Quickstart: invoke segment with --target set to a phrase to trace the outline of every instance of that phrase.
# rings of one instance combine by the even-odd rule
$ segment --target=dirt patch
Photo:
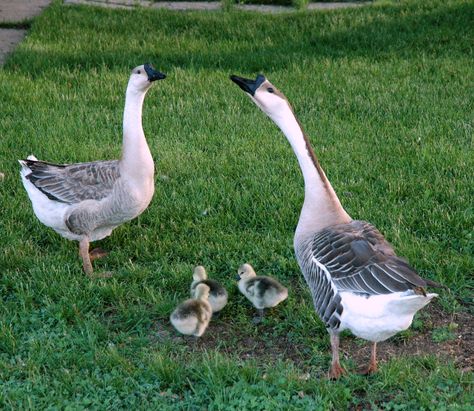
[[[431,304],[422,311],[423,331],[409,329],[407,337],[398,335],[378,344],[378,358],[381,363],[393,358],[408,356],[420,356],[428,354],[434,354],[443,361],[452,360],[457,368],[465,372],[473,371],[474,361],[474,316],[465,312],[450,314],[443,312],[440,307],[435,304]],[[360,366],[367,364],[370,356],[370,345],[365,343],[362,347],[355,338],[347,338],[341,342],[341,347],[344,357],[351,358]],[[438,342],[437,338],[444,340]]]
[[[428,354],[434,354],[443,362],[452,360],[457,368],[465,372],[472,371],[474,363],[474,335],[473,324],[474,316],[466,312],[447,314],[436,304],[432,304],[427,308],[423,309],[422,316],[417,322],[421,323],[421,330],[412,327],[408,330],[378,345],[378,359],[381,366],[388,360],[399,357],[420,356]],[[273,327],[263,324],[259,325],[254,335],[249,336],[236,330],[236,326],[221,321],[217,318],[212,320],[209,330],[201,338],[197,338],[178,335],[169,323],[159,323],[153,328],[157,331],[150,337],[154,343],[169,341],[181,345],[186,345],[191,352],[199,352],[212,349],[225,354],[237,355],[243,359],[251,359],[259,363],[272,363],[276,360],[290,361],[304,371],[308,371],[308,364],[313,355],[312,348],[302,344],[295,344],[291,337],[282,335],[275,337]],[[361,368],[367,365],[370,357],[370,343],[349,335],[341,338],[340,353],[343,361],[352,360]],[[322,365],[321,373],[325,373],[326,365]],[[329,341],[327,353],[321,353],[330,356]]]

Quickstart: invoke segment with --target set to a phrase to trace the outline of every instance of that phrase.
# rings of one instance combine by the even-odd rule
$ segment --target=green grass
[[[0,169],[6,176],[0,187],[0,407],[6,409],[123,409],[296,410],[366,408],[394,410],[431,409],[468,409],[473,400],[472,375],[433,355],[396,357],[382,364],[378,374],[368,379],[355,375],[331,383],[324,378],[329,362],[329,343],[325,329],[316,316],[293,255],[292,239],[303,197],[302,180],[295,157],[281,133],[227,77],[232,73],[250,77],[261,71],[288,96],[344,206],[353,217],[372,221],[423,276],[447,284],[452,293],[441,291],[439,302],[447,312],[466,309],[465,302],[472,301],[474,262],[473,113],[473,3],[467,1],[383,2],[361,9],[274,16],[240,12],[181,13],[140,9],[128,11],[54,5],[33,23],[28,36],[0,71]],[[114,271],[113,279],[91,281],[82,273],[76,245],[38,223],[20,181],[17,160],[31,153],[42,159],[63,163],[115,158],[120,154],[123,99],[130,68],[149,60],[169,76],[149,91],[144,107],[144,127],[156,164],[156,196],[143,216],[115,230],[112,236],[98,244],[112,253],[94,265],[98,271]],[[211,275],[229,287],[230,303],[199,343],[177,338],[167,321],[170,312],[187,294],[193,265],[204,264]],[[251,324],[252,309],[235,288],[234,277],[237,267],[248,260],[259,272],[278,276],[291,292],[288,301],[272,311],[260,328]],[[352,371],[358,364],[343,361]],[[441,331],[433,337],[443,342]]]

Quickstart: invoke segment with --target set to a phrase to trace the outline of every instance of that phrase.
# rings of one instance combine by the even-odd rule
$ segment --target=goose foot
[[[328,373],[328,379],[334,380],[339,378],[346,373],[345,369],[340,365],[339,354],[339,332],[332,330],[328,330],[330,334],[330,338],[332,354],[332,359],[331,366]]]
[[[108,255],[108,252],[101,248],[95,248],[89,252],[89,256],[91,261],[102,258]]]
[[[377,362],[376,357],[376,342],[372,342],[371,353],[371,358],[369,364],[367,368],[359,372],[362,375],[369,375],[377,372],[378,370]]]
[[[109,278],[113,277],[113,273],[109,271],[105,271],[107,272],[97,273],[92,273],[87,275],[91,278],[98,279],[102,279]]]
[[[329,368],[328,377],[329,379],[334,380],[338,379],[342,376],[347,373],[345,369],[341,366],[339,362],[332,364],[330,370]]]
[[[359,374],[363,376],[367,376],[375,373],[379,370],[378,369],[376,362],[375,364],[370,363],[368,367],[359,371]]]
[[[83,269],[87,276],[91,278],[109,278],[113,275],[111,272],[97,273],[93,273],[92,260],[99,258],[106,255],[105,251],[100,249],[94,249],[89,254],[89,240],[86,236],[79,242],[79,254],[82,259],[83,263]]]

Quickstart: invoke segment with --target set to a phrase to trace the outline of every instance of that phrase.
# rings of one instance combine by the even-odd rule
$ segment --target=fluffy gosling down
[[[254,323],[258,323],[262,321],[264,314],[264,309],[274,307],[284,300],[288,297],[288,290],[275,279],[267,276],[257,276],[253,268],[250,264],[246,263],[239,267],[238,272],[238,287],[241,293],[247,297],[252,303],[258,311],[258,317],[254,318]]]
[[[205,284],[197,284],[195,291],[195,297],[185,301],[176,308],[170,316],[170,320],[175,329],[182,334],[191,335],[198,337],[202,336],[207,328],[212,316],[212,309],[208,300],[210,288]]]
[[[191,296],[194,297],[196,293],[196,289],[199,284],[204,284],[208,286],[210,290],[209,293],[209,298],[208,300],[211,306],[213,314],[222,310],[226,305],[228,301],[228,294],[225,288],[215,280],[208,279],[207,272],[203,266],[195,266],[193,273],[193,281],[191,285]]]

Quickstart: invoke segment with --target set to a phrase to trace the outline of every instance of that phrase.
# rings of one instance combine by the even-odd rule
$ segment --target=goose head
[[[154,69],[154,68],[150,63],[146,63],[146,64],[135,67],[131,72],[131,73],[128,85],[128,89],[132,89],[141,92],[146,92],[150,87],[154,81],[164,79],[166,75]]]
[[[202,281],[207,279],[207,274],[205,268],[202,266],[196,266],[193,271],[193,280],[196,281]]]
[[[291,108],[286,98],[272,83],[268,81],[264,75],[258,74],[255,80],[245,78],[234,75],[230,76],[230,79],[240,87],[264,113],[268,115],[271,119],[276,120],[280,118],[289,112],[291,113]]]
[[[239,267],[237,276],[237,280],[246,279],[248,279],[256,276],[256,274],[253,268],[250,264],[246,263]]]
[[[204,300],[208,300],[210,291],[210,287],[205,284],[198,284],[195,291],[195,298],[197,299]]]

